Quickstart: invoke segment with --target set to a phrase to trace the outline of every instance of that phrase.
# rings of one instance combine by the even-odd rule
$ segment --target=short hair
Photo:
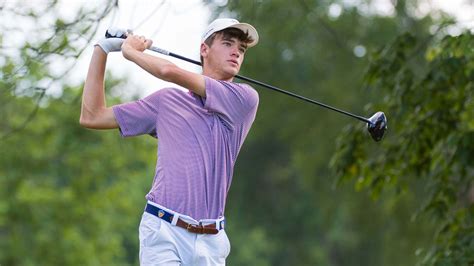
[[[236,38],[240,41],[247,44],[252,42],[254,41],[252,37],[247,33],[249,32],[245,32],[237,28],[230,27],[220,31],[218,31],[214,33],[205,40],[204,43],[211,47],[215,39],[218,35],[222,35],[224,39],[225,38]],[[200,58],[202,66],[204,64],[202,55]]]

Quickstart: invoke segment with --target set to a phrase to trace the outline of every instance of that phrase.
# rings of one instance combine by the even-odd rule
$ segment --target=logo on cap
[[[159,210],[158,215],[160,218],[164,216],[164,214],[165,214],[163,210]]]

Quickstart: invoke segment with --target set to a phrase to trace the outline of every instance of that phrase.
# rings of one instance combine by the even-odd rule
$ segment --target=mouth
[[[239,65],[237,60],[236,60],[230,59],[232,60],[227,60],[227,61],[236,66],[238,66]]]

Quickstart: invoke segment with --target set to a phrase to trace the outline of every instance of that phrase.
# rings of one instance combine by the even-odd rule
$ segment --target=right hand
[[[148,39],[143,36],[134,35],[130,33],[124,43],[121,49],[125,48],[129,48],[142,52],[147,49],[150,48],[153,42],[151,39]]]
[[[130,60],[130,56],[129,55],[134,52],[142,52],[151,47],[151,46],[153,42],[151,39],[147,39],[143,36],[134,35],[130,33],[127,38],[124,42],[122,46],[122,53],[124,57]]]
[[[112,27],[107,30],[108,34],[112,36],[114,36],[111,38],[104,38],[98,41],[96,45],[97,45],[107,54],[110,52],[116,52],[121,51],[121,47],[125,39],[119,37],[124,36],[122,35],[127,35],[127,31],[119,28]],[[118,38],[114,38],[115,35]]]

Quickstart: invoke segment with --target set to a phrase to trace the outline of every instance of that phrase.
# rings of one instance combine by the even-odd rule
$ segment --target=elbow
[[[92,120],[85,117],[86,116],[81,115],[79,121],[79,123],[82,127],[87,128],[94,128],[93,125],[93,124]]]
[[[83,109],[81,112],[80,118],[79,119],[79,123],[82,127],[91,129],[95,129],[97,124],[95,120],[97,116],[96,116],[92,113],[88,112]]]
[[[92,112],[85,111],[83,110],[79,119],[79,123],[82,127],[92,129],[110,129],[117,128],[118,126],[112,113],[111,114],[111,109],[106,109],[98,111]]]

